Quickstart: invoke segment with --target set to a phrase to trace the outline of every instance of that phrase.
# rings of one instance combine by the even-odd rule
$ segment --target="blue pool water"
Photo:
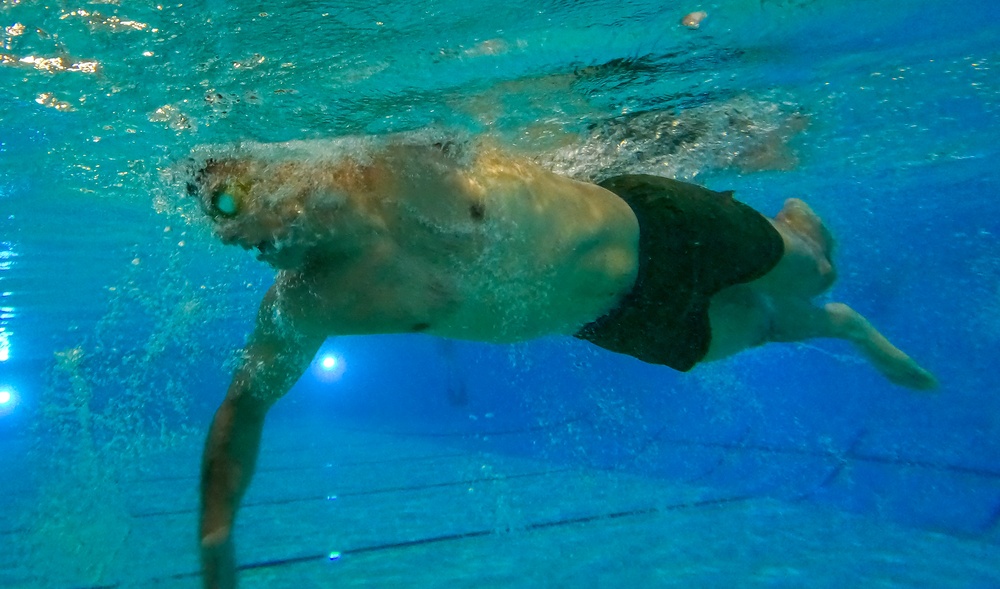
[[[270,417],[277,446],[292,439],[298,419],[330,417],[341,427],[478,452],[565,468],[593,469],[668,485],[684,484],[853,517],[879,529],[938,535],[940,564],[980,549],[979,569],[948,578],[957,587],[1000,587],[1000,498],[1000,382],[993,364],[1000,349],[1000,185],[994,163],[1000,153],[1000,5],[991,1],[718,0],[711,2],[305,2],[148,4],[7,0],[0,8],[0,487],[11,506],[0,519],[0,544],[36,555],[38,573],[23,574],[19,557],[0,561],[3,586],[129,586],[190,571],[193,561],[161,555],[162,571],[94,569],[103,542],[128,536],[129,518],[145,512],[143,496],[108,493],[164,472],[197,474],[197,451],[153,462],[160,452],[197,447],[228,381],[229,371],[272,274],[246,253],[219,245],[182,191],[180,162],[195,148],[248,140],[266,142],[408,132],[487,136],[569,175],[590,179],[605,170],[661,173],[736,193],[763,213],[774,214],[788,197],[806,198],[836,235],[839,280],[830,297],[850,303],[940,379],[939,392],[919,395],[886,383],[840,341],[766,347],[683,375],[557,337],[511,347],[449,342],[416,335],[330,339],[310,371]],[[813,570],[811,581],[778,572],[769,577],[696,577],[694,586],[850,586],[851,555]],[[940,580],[886,576],[867,580],[890,586],[941,586]],[[602,583],[669,583],[631,571],[601,576]],[[681,17],[698,9],[708,14],[697,31],[680,25]],[[107,526],[61,525],[89,512]],[[788,548],[776,540],[765,558],[772,563]],[[193,526],[186,537],[162,541],[193,549]],[[45,545],[59,546],[61,558],[37,557]],[[904,552],[900,567],[930,558]],[[523,586],[550,586],[534,571]],[[672,144],[642,134],[660,127]],[[193,482],[176,493],[189,500]]]

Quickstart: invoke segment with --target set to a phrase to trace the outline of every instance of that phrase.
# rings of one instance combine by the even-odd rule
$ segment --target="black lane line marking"
[[[4,536],[15,535],[25,533],[29,531],[29,529],[26,525],[21,527],[13,528],[12,529],[0,530],[0,536]]]
[[[850,457],[855,454],[855,450],[862,440],[867,434],[867,429],[861,428],[855,435],[840,457],[834,457],[834,463],[825,477],[817,484],[813,488],[801,493],[796,497],[791,498],[792,501],[797,501],[810,500],[821,490],[826,488],[834,483],[849,464]]]
[[[454,541],[478,537],[483,537],[493,534],[495,530],[477,530],[469,532],[449,534],[405,541],[366,546],[347,550],[341,552],[341,556],[359,554],[404,548],[450,541]]]
[[[979,467],[971,467],[946,463],[932,462],[919,460],[897,459],[875,455],[855,454],[848,457],[851,459],[864,462],[910,467],[915,467],[938,471],[973,475],[985,478],[997,479],[1000,478],[1000,471],[993,470]]]
[[[537,477],[579,470],[571,468],[564,468],[550,470],[517,474],[450,481],[407,486],[390,487],[352,491],[341,493],[332,493],[328,495],[287,498],[244,503],[241,508],[283,505],[304,502],[329,500],[330,496],[343,497],[370,496],[380,494],[415,491],[453,486],[459,486],[516,479]],[[182,515],[198,512],[196,508],[185,508],[187,509],[150,512],[131,514],[133,518],[145,518],[161,516]]]
[[[894,458],[871,454],[851,453],[792,448],[787,448],[750,444],[743,445],[729,442],[705,442],[674,439],[666,441],[675,445],[718,448],[735,451],[754,451],[775,454],[783,454],[842,460],[865,462],[898,466],[923,468],[938,471],[973,475],[985,478],[1000,479],[1000,471],[977,467],[971,467],[946,463]]]
[[[686,478],[683,483],[690,484],[698,483],[712,476],[726,464],[728,456],[723,454],[706,470],[695,476]],[[733,445],[741,447],[750,434],[750,428],[745,428],[737,441]]]
[[[689,509],[700,508],[747,501],[757,498],[751,494],[681,503],[659,507],[653,507],[583,516],[529,524],[520,529],[526,531],[541,530],[632,517]],[[348,549],[339,552],[340,557],[361,554],[394,550],[437,543],[455,541],[487,536],[495,534],[496,530],[490,529],[434,536],[412,540],[371,545]],[[329,554],[319,553],[286,558],[261,561],[239,565],[236,569],[240,571],[268,568],[273,568],[317,560],[329,559]],[[150,582],[166,579],[179,579],[199,576],[201,572],[185,572],[163,577],[152,578]]]

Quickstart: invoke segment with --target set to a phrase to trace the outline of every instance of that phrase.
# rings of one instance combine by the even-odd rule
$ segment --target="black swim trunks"
[[[624,175],[610,178],[599,184],[624,199],[634,211],[639,223],[639,263],[637,279],[632,289],[612,311],[582,328],[575,336],[612,351],[627,354],[646,362],[665,365],[681,371],[688,371],[707,354],[712,339],[708,313],[710,298],[725,287],[755,280],[770,271],[782,257],[784,248],[781,236],[766,217],[732,198],[732,192],[716,192],[691,184],[651,175]]]

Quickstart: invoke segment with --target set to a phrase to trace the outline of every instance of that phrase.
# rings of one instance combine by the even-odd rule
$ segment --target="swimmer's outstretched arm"
[[[304,335],[290,325],[278,320],[278,305],[273,286],[261,304],[255,329],[244,350],[243,357],[224,400],[216,413],[208,435],[203,458],[201,489],[201,509],[199,535],[204,587],[214,589],[230,589],[235,587],[235,563],[232,533],[236,513],[241,499],[253,476],[265,415],[269,408],[286,393],[305,370],[323,341],[323,337]]]

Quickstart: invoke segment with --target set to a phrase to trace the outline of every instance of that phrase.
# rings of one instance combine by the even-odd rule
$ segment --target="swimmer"
[[[893,383],[918,390],[936,387],[935,378],[881,335],[865,318],[841,302],[815,306],[810,300],[829,289],[837,274],[830,258],[835,242],[818,217],[802,200],[790,199],[772,220],[733,199],[733,195],[655,176],[623,174],[596,184],[569,179],[483,143],[421,145],[390,140],[363,153],[323,157],[306,142],[292,146],[244,146],[225,157],[204,160],[187,189],[200,203],[220,240],[252,251],[277,270],[207,439],[202,468],[200,534],[205,587],[235,587],[233,529],[237,509],[253,475],[265,415],[304,372],[327,336],[419,332],[443,337],[488,342],[516,342],[556,333],[582,338],[606,349],[683,371],[770,342],[797,342],[819,337],[850,341],[873,367]]]

